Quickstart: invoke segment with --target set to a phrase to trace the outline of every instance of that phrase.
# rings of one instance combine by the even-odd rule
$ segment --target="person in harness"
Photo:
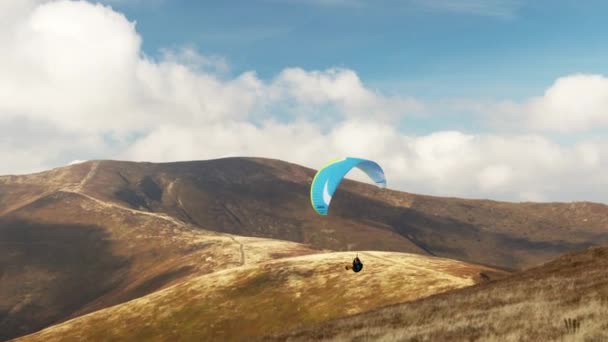
[[[351,269],[356,273],[361,271],[363,267],[363,263],[361,261],[358,257],[358,253],[357,255],[353,260],[352,268],[351,266],[347,266],[344,268],[348,269],[346,270]]]

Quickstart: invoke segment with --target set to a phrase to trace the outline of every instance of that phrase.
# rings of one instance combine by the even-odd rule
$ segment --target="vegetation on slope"
[[[564,339],[582,341],[608,341],[608,278],[605,273],[608,268],[608,248],[591,248],[584,252],[567,254],[547,264],[500,280],[450,292],[403,304],[393,306],[331,322],[311,329],[280,337],[275,340],[298,341],[353,341],[404,341],[478,341],[554,341]]]
[[[407,252],[447,257],[477,263],[520,269],[543,262],[563,252],[582,249],[606,241],[607,206],[591,203],[510,203],[425,196],[376,188],[372,185],[346,180],[334,196],[330,216],[317,216],[310,206],[308,190],[315,170],[275,160],[251,158],[227,158],[216,160],[165,164],[93,161],[25,176],[0,176],[0,301],[0,338],[14,337],[87,313],[149,294],[187,279],[231,267],[289,256],[314,253],[318,250],[377,250]],[[272,247],[263,247],[265,254],[255,254],[255,237],[278,239],[308,244],[274,242]]]
[[[608,237],[604,232],[608,222],[608,206],[594,203],[515,203],[426,196],[379,188],[371,184],[345,180],[333,197],[329,216],[316,215],[310,204],[309,188],[316,170],[276,160],[256,158],[226,158],[215,160],[159,164],[104,161],[85,164],[92,168],[97,165],[95,174],[83,189],[101,199],[139,210],[163,213],[202,228],[231,234],[278,239],[308,244],[316,249],[343,250],[377,250],[407,252],[439,256],[512,269],[522,269],[540,264],[566,252],[579,250],[608,241]]]
[[[252,262],[274,259],[277,255],[291,256],[318,252],[299,244],[273,240],[260,247],[267,239],[244,238],[207,231],[189,226],[167,216],[134,210],[103,202],[78,193],[66,192],[55,192],[32,202],[17,210],[0,218],[0,340],[27,334],[67,319],[146,295],[184,279]]]
[[[343,252],[287,258],[225,270],[192,279],[132,301],[86,315],[20,339],[20,341],[127,340],[165,341],[169,340],[192,341],[209,340],[222,341],[243,340],[263,336],[269,333],[285,333],[297,328],[310,327],[325,321],[387,305],[415,299],[456,288],[472,285],[481,271],[495,272],[487,268],[450,260],[409,254],[381,252],[363,252],[359,254],[365,263],[364,270],[357,274],[344,268],[352,259],[353,254]]]

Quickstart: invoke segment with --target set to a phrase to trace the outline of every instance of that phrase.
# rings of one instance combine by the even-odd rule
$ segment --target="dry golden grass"
[[[271,260],[281,256],[295,256],[319,252],[297,243],[267,239],[245,238],[205,230],[180,221],[166,214],[135,210],[113,202],[107,202],[79,191],[79,182],[72,187],[38,197],[0,219],[0,340],[30,333],[55,323],[142,296],[187,279],[221,270],[240,266],[247,263]]]
[[[220,160],[163,164],[93,161],[25,176],[0,176],[0,277],[0,313],[8,313],[0,321],[0,340],[36,331],[51,324],[147,295],[170,286],[180,286],[198,277],[215,277],[214,272],[225,270],[241,289],[274,286],[266,292],[282,303],[291,297],[281,297],[286,284],[309,285],[307,281],[284,279],[279,267],[267,261],[331,250],[379,250],[431,254],[470,262],[521,268],[540,263],[566,251],[605,241],[608,206],[589,203],[559,204],[507,203],[422,196],[377,188],[369,184],[345,181],[334,197],[331,216],[321,217],[310,208],[309,189],[314,170],[279,161],[247,158],[228,158]],[[375,284],[373,300],[352,299],[361,306],[350,307],[339,301],[339,313],[319,307],[312,316],[329,319],[466,285],[461,280],[480,270],[474,266],[461,274],[453,273],[450,265],[429,259],[420,267],[392,254],[362,254],[366,263],[361,285]],[[333,297],[344,299],[312,280],[312,290],[320,287],[318,301]],[[287,314],[264,301],[265,296],[256,293],[265,311]],[[316,324],[321,321],[287,311],[300,321]],[[270,278],[253,284],[239,283],[257,275]],[[283,268],[306,274],[311,271],[293,266],[290,261]],[[434,280],[423,291],[419,281],[424,277]],[[373,264],[384,265],[386,272],[374,274]],[[214,298],[220,307],[229,295]],[[245,299],[237,308],[254,306]],[[200,334],[200,327],[193,325],[191,330]],[[332,279],[332,268],[324,277]],[[388,280],[376,284],[376,277]],[[417,280],[410,284],[402,278]],[[289,243],[271,239],[294,241]]]
[[[328,341],[608,341],[608,278],[606,274],[608,263],[608,249],[595,249],[576,255],[568,255],[544,266],[491,283],[483,284],[405,304],[388,307],[375,311],[335,321],[309,330],[278,338],[278,340],[299,341],[321,340]],[[578,329],[574,331],[565,324],[568,319],[578,321]]]
[[[360,252],[359,255],[365,263],[364,270],[358,274],[344,269],[352,261],[353,253],[342,252],[286,258],[246,265],[213,273],[195,278],[135,300],[86,315],[49,328],[18,340],[29,341],[125,340],[133,341],[204,340],[227,341],[261,337],[267,334],[285,333],[297,328],[310,327],[325,321],[366,311],[386,305],[408,301],[457,288],[472,285],[479,272],[490,269],[451,260],[408,254],[381,252]],[[245,251],[276,250],[273,242],[241,238],[245,244]]]

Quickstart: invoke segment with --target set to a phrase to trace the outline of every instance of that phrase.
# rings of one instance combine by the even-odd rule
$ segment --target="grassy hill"
[[[352,253],[334,252],[273,260],[220,271],[192,279],[143,297],[53,326],[19,341],[54,341],[115,339],[139,341],[196,340],[240,341],[273,333],[287,332],[296,328],[307,327],[350,314],[359,313],[382,306],[411,300],[473,284],[478,281],[480,272],[497,275],[502,274],[488,268],[451,260],[418,255],[389,252],[362,252],[358,254],[365,263],[364,270],[358,274],[344,269],[352,260]]]
[[[34,175],[0,177],[0,213],[9,212],[28,202],[62,189],[83,193],[100,200],[136,210],[162,214],[204,229],[239,235],[272,238],[308,244],[317,249],[344,250],[379,250],[417,253],[445,257],[508,268],[521,269],[539,264],[563,253],[607,242],[605,228],[608,224],[608,206],[595,203],[517,203],[434,197],[381,189],[369,184],[345,180],[334,196],[329,217],[320,217],[309,205],[309,187],[315,170],[276,160],[253,158],[226,158],[215,160],[159,164],[106,161],[93,161]]]
[[[0,340],[25,334],[73,317],[140,297],[185,279],[245,264],[274,259],[278,256],[291,256],[318,252],[302,245],[284,241],[240,237],[208,231],[188,225],[163,215],[138,211],[95,200],[84,195],[68,192],[58,192],[43,197],[10,214],[0,217]],[[260,241],[264,242],[264,247],[259,247]]]
[[[514,203],[434,197],[381,189],[369,184],[345,180],[334,196],[329,217],[320,217],[309,205],[309,188],[315,170],[281,161],[255,158],[227,158],[216,160],[159,164],[109,161],[93,161],[29,175],[0,177],[0,339],[23,335],[94,311],[134,300],[192,279],[241,266],[296,256],[341,251],[370,250],[444,257],[471,263],[511,269],[521,269],[542,263],[562,253],[605,242],[608,206],[591,203]]]
[[[608,266],[608,247],[596,247],[585,251],[567,254],[542,266],[509,276],[499,280],[440,294],[416,301],[392,306],[323,324],[315,328],[281,336],[272,340],[289,341],[403,341],[453,341],[457,340],[510,341],[608,341],[608,278],[605,273]]]

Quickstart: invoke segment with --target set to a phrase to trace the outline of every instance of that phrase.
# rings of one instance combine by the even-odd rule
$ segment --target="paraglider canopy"
[[[335,160],[327,164],[317,171],[311,185],[311,202],[314,209],[319,215],[327,215],[332,196],[345,176],[355,167],[361,170],[376,183],[379,188],[386,188],[386,181],[384,173],[381,167],[375,162],[370,160],[350,157],[340,159]]]

